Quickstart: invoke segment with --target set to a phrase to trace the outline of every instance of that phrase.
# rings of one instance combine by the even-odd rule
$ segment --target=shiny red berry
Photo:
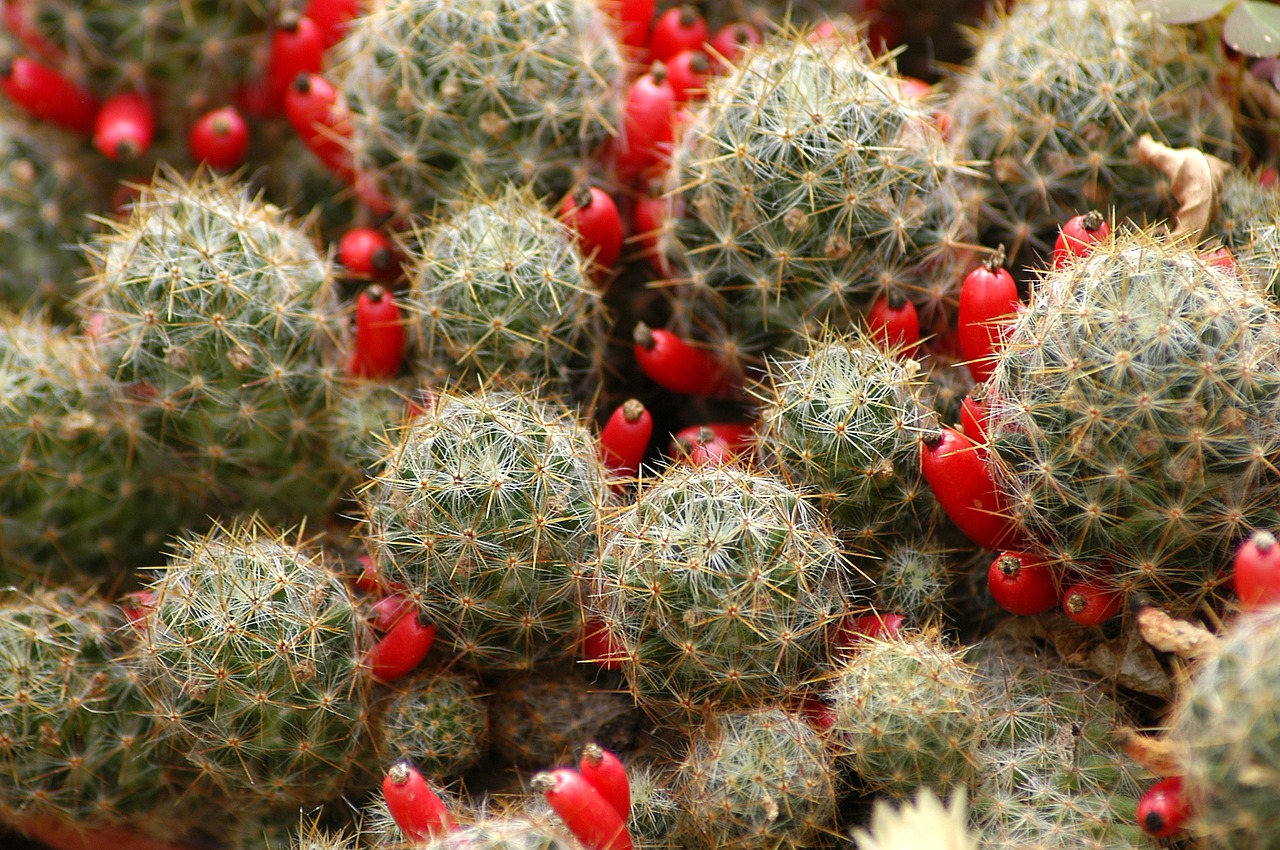
[[[234,170],[245,161],[250,143],[250,129],[247,121],[236,107],[229,105],[207,111],[196,120],[189,129],[187,141],[189,154],[194,161],[204,163],[213,168],[222,171]]]
[[[1083,258],[1093,251],[1093,246],[1105,240],[1110,235],[1110,228],[1101,213],[1095,210],[1071,217],[1061,228],[1055,243],[1053,254],[1053,269],[1061,269],[1076,259]]]
[[[1189,815],[1189,809],[1183,790],[1183,780],[1181,776],[1173,776],[1161,780],[1152,785],[1140,799],[1137,808],[1137,818],[1139,826],[1146,832],[1154,837],[1161,838],[1171,837],[1182,831]]]
[[[1028,616],[1044,613],[1056,608],[1060,601],[1059,583],[1056,571],[1047,559],[1030,552],[1011,550],[999,553],[990,566],[988,572],[988,586],[993,598],[1005,610],[1015,615]]]
[[[649,44],[651,60],[655,62],[665,62],[685,50],[701,50],[709,37],[708,23],[693,5],[682,5],[668,9],[656,18],[650,33]]]
[[[1065,612],[1074,621],[1083,625],[1100,625],[1110,620],[1119,613],[1123,603],[1123,596],[1119,590],[1100,580],[1079,581],[1067,587],[1063,590],[1062,605]]]
[[[574,232],[583,255],[589,259],[597,269],[606,272],[613,270],[621,255],[624,237],[622,221],[618,208],[611,196],[603,189],[597,186],[580,185],[562,200],[559,211],[560,218]]]
[[[337,247],[337,261],[350,273],[364,278],[388,282],[396,280],[400,276],[401,267],[395,246],[390,238],[382,231],[372,227],[361,226],[348,229],[340,238]]]
[[[975,381],[984,382],[994,369],[998,352],[1002,346],[1004,337],[1020,303],[1016,283],[1010,273],[1003,267],[1004,251],[1002,245],[990,258],[968,273],[962,281],[959,299],[957,335],[961,354]]]
[[[1237,550],[1233,559],[1232,574],[1235,590],[1243,607],[1253,609],[1280,604],[1280,547],[1275,536],[1267,530],[1257,530]]]
[[[150,98],[140,93],[130,91],[113,95],[103,102],[96,116],[92,143],[104,156],[117,161],[135,160],[150,148],[155,133],[155,118],[154,107]]]
[[[915,305],[900,292],[893,291],[873,301],[866,313],[866,322],[876,340],[884,350],[902,358],[912,358],[919,350],[921,337],[919,316]]]

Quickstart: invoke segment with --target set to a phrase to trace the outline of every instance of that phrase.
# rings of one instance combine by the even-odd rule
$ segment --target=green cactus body
[[[1235,275],[1206,266],[1193,249],[1134,232],[1098,247],[1090,256],[1038,281],[1030,305],[1014,326],[986,390],[993,475],[1031,536],[1060,560],[1091,576],[1111,575],[1120,589],[1150,592],[1158,604],[1189,612],[1210,595],[1234,546],[1256,527],[1273,527],[1278,521],[1280,438],[1280,318],[1262,294]]]
[[[1274,803],[1280,782],[1280,704],[1275,697],[1280,688],[1280,669],[1274,661],[1280,648],[1280,610],[1273,607],[1241,614],[1230,626],[1213,655],[1195,671],[1174,712],[1169,738],[1182,749],[1185,774],[1183,789],[1194,817],[1189,825],[1201,845],[1212,850],[1246,847],[1267,850],[1280,847],[1280,810]]]
[[[1234,169],[1225,174],[1218,200],[1218,208],[1205,235],[1218,238],[1231,253],[1241,272],[1267,291],[1272,301],[1280,301],[1280,187],[1262,185],[1257,174]]]
[[[972,818],[987,848],[1014,850],[1029,847],[1099,850],[1148,846],[1136,819],[1137,801],[1152,778],[1115,744],[1114,729],[1134,723],[1099,680],[1070,669],[1054,651],[1037,649],[1026,640],[998,630],[969,653],[981,673],[984,728],[972,798]]]
[[[678,769],[679,781],[675,792],[678,811],[673,829],[683,847],[711,850],[794,850],[811,847],[834,826],[837,794],[833,758],[821,736],[801,717],[774,709],[760,709],[748,712],[716,715],[695,736],[688,754]]]
[[[59,818],[88,827],[147,823],[150,832],[163,832],[169,778],[147,699],[130,672],[117,663],[122,649],[118,632],[124,624],[118,610],[90,597],[61,588],[24,595],[10,590],[0,594],[0,811],[10,824],[24,819]]]
[[[344,789],[366,747],[369,679],[361,664],[371,641],[343,581],[301,544],[252,520],[179,541],[169,562],[149,588],[155,599],[145,619],[135,660],[171,746],[202,772],[194,788],[226,798],[264,805],[311,803],[332,799]]]
[[[344,41],[334,75],[353,113],[356,168],[375,172],[387,193],[410,210],[421,211],[476,187],[491,189],[507,182],[533,186],[538,193],[561,195],[589,171],[588,156],[612,133],[621,111],[622,62],[618,45],[603,13],[588,0],[563,0],[534,4],[503,0],[387,0],[360,18]]]
[[[868,792],[905,799],[922,786],[938,790],[966,785],[975,775],[977,748],[983,729],[976,668],[965,659],[963,650],[946,647],[935,634],[917,633],[897,639],[864,643],[835,673],[827,691],[836,718],[832,729],[844,761],[856,771],[861,787]]]
[[[640,850],[668,850],[678,845],[674,831],[679,819],[679,804],[677,800],[675,766],[662,763],[626,763],[626,767],[631,796],[630,817],[627,824],[634,846]]]
[[[56,329],[37,318],[0,315],[0,432],[0,577],[21,584],[34,575],[66,574],[68,569],[83,572],[118,571],[156,554],[167,536],[199,521],[196,497],[167,469],[174,458],[145,433],[140,417],[117,402],[90,340]]]
[[[61,308],[83,273],[84,257],[73,248],[90,234],[91,226],[88,214],[99,211],[104,195],[94,179],[92,170],[68,140],[53,132],[23,120],[6,109],[0,111],[0,258],[0,301],[14,307]]]
[[[921,311],[924,326],[946,320],[966,259],[961,246],[972,243],[974,224],[964,205],[967,171],[952,158],[925,105],[904,95],[888,62],[870,60],[863,44],[776,36],[742,58],[734,71],[710,84],[707,97],[678,143],[665,183],[674,210],[681,212],[666,250],[678,268],[675,307],[690,313],[677,319],[748,355],[791,342],[797,329],[815,337],[821,327],[847,331],[876,296],[894,289],[907,295]]]
[[[581,846],[571,835],[556,825],[516,816],[506,817],[487,817],[414,845],[422,850],[581,850]]]
[[[1092,207],[1141,222],[1169,217],[1169,186],[1158,173],[1132,160],[1129,150],[1144,132],[1172,147],[1193,147],[1225,156],[1233,144],[1228,97],[1215,89],[1216,69],[1212,52],[1197,44],[1191,28],[1162,25],[1132,3],[1103,0],[1042,0],[1017,3],[974,33],[975,57],[956,77],[951,108],[956,139],[971,158],[989,163],[990,180],[983,212],[984,242],[1005,243],[1019,266],[1051,248],[1060,224]]]
[[[921,435],[937,428],[937,419],[921,398],[922,380],[917,376],[914,361],[901,361],[882,351],[871,338],[859,334],[813,340],[803,358],[771,360],[764,388],[757,393],[762,404],[758,441],[767,464],[796,486],[815,488],[840,535],[859,551],[877,551],[891,544],[893,536],[932,529],[942,517],[919,469]]]
[[[466,664],[485,669],[526,669],[539,660],[563,657],[579,629],[581,578],[595,558],[597,521],[609,498],[607,479],[594,439],[570,408],[534,395],[493,389],[475,393],[440,393],[430,410],[410,423],[361,497],[372,545],[389,578],[404,583],[426,618]]]
[[[479,761],[488,748],[489,705],[477,682],[469,677],[452,673],[442,672],[403,681],[379,712],[380,744],[385,752],[379,761],[388,764],[407,756],[425,774],[439,782],[456,777]]]
[[[740,705],[798,690],[815,677],[826,656],[826,631],[844,608],[845,585],[839,546],[820,512],[795,491],[774,477],[731,467],[678,467],[639,491],[635,504],[612,518],[603,541],[596,597],[591,602],[623,660],[629,687],[641,703],[674,704],[691,713],[708,704]]]
[[[526,189],[507,187],[490,196],[477,196],[455,206],[416,236],[406,252],[410,286],[402,300],[415,336],[420,371],[441,379],[482,381],[498,376],[517,384],[542,383],[564,391],[575,387],[600,357],[596,342],[604,337],[602,302],[573,234]]]
[[[324,359],[335,347],[343,325],[333,302],[330,265],[309,237],[277,208],[245,196],[233,181],[201,174],[189,181],[163,169],[134,205],[128,220],[97,236],[90,247],[96,269],[82,306],[101,323],[100,340],[113,377],[131,387],[155,437],[183,455],[206,487],[215,488],[229,501],[272,514],[319,512],[331,502],[342,467],[314,461],[329,456],[327,410],[336,373]]]

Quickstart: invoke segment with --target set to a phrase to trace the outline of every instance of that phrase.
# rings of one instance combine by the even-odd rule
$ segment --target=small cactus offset
[[[84,273],[85,257],[73,247],[90,235],[92,224],[87,215],[100,211],[107,193],[90,173],[82,155],[68,139],[16,116],[7,109],[0,109],[0,258],[0,302],[16,308],[50,305],[61,309],[66,299],[74,294],[76,282]]]
[[[436,201],[448,201],[475,187],[493,190],[508,180],[557,197],[590,172],[589,156],[617,126],[622,102],[621,76],[623,67],[618,43],[602,12],[590,0],[563,0],[534,4],[504,0],[391,0],[377,5],[358,20],[339,51],[336,80],[353,113],[353,146],[357,168],[373,175],[391,197],[413,212],[429,209]]]
[[[343,330],[332,289],[331,265],[304,230],[280,209],[248,196],[235,181],[201,172],[189,180],[163,168],[134,204],[128,219],[95,236],[88,248],[95,269],[80,306],[101,327],[97,337],[110,375],[129,388],[150,433],[184,457],[203,487],[215,490],[225,502],[274,514],[318,512],[328,506],[338,488],[341,466],[314,460],[328,458],[328,406],[336,371],[329,363]]]
[[[500,377],[513,384],[544,384],[563,392],[580,388],[586,378],[596,378],[604,318],[601,296],[591,281],[590,268],[571,232],[527,190],[507,185],[491,195],[478,195],[459,202],[425,228],[415,232],[406,250],[410,287],[402,299],[416,341],[418,371],[442,380],[483,382]]]
[[[889,60],[870,60],[864,44],[832,40],[810,43],[802,36],[774,36],[742,58],[731,74],[714,81],[674,152],[665,183],[677,220],[668,253],[676,266],[675,308],[692,314],[686,320],[749,354],[791,345],[798,328],[814,336],[824,326],[847,331],[876,296],[895,289],[916,303],[926,327],[947,319],[975,224],[964,205],[969,171],[953,158],[925,107],[903,93]]]
[[[644,705],[672,704],[694,714],[710,704],[741,706],[766,697],[797,692],[816,677],[825,661],[827,632],[843,609],[849,584],[838,545],[823,516],[797,492],[773,476],[735,468],[679,466],[640,490],[634,504],[611,519],[602,542],[598,589],[589,606],[601,620],[623,666],[631,692]]]
[[[860,786],[866,791],[904,799],[922,785],[939,791],[968,784],[975,775],[977,746],[984,731],[978,676],[975,666],[964,659],[964,650],[945,645],[936,633],[912,633],[900,638],[865,642],[835,673],[827,689],[835,717],[832,731],[844,760],[856,772]]]
[[[362,663],[371,641],[344,582],[303,542],[252,519],[177,540],[171,558],[148,588],[150,596],[132,660],[154,706],[153,711],[168,743],[199,771],[193,786],[205,795],[275,806],[321,802],[338,796],[349,782],[367,745],[370,679]]]
[[[710,850],[744,850],[763,847],[790,850],[812,847],[826,834],[833,831],[838,790],[833,757],[821,735],[801,717],[776,709],[763,708],[747,712],[720,714],[710,718],[691,743],[689,752],[679,767],[675,797],[678,809],[673,829],[682,847]]]
[[[445,671],[408,679],[375,710],[379,744],[383,749],[382,763],[389,764],[401,758],[409,758],[427,776],[442,782],[461,774],[478,762],[487,750],[490,708],[489,701],[478,682],[467,676]]]
[[[527,669],[540,660],[564,657],[579,629],[583,575],[595,557],[597,526],[609,499],[607,476],[593,438],[571,409],[528,391],[488,389],[475,392],[440,392],[429,410],[409,423],[360,497],[372,549],[388,577],[404,584],[425,617],[467,665],[485,669]]]
[[[168,536],[200,521],[199,500],[172,469],[178,465],[175,455],[146,433],[138,413],[118,403],[113,385],[98,360],[92,342],[34,318],[0,313],[0,383],[6,400],[0,404],[0,577],[22,585],[35,576],[64,576],[76,570],[90,574],[117,573],[158,552]]]
[[[1180,748],[1185,774],[1183,786],[1193,818],[1190,827],[1202,847],[1223,850],[1247,847],[1268,850],[1280,847],[1280,810],[1275,805],[1275,789],[1280,781],[1277,755],[1280,751],[1280,706],[1275,697],[1280,685],[1280,668],[1273,662],[1280,647],[1280,610],[1273,607],[1239,615],[1229,627],[1213,655],[1195,670],[1191,681],[1180,696],[1168,736]]]
[[[921,438],[938,427],[937,418],[922,399],[923,380],[914,361],[903,362],[883,351],[869,335],[856,333],[824,337],[810,342],[802,357],[770,359],[763,387],[756,392],[762,405],[758,440],[764,464],[796,486],[815,488],[842,537],[858,550],[876,554],[901,534],[919,534],[932,529],[942,518],[932,493],[924,482],[919,465]]]
[[[88,595],[62,589],[23,594],[12,591],[0,592],[0,755],[0,819],[13,824],[52,818],[88,827],[146,823],[155,835],[175,827],[166,800],[169,761],[146,697],[131,672],[121,665],[123,619],[118,610]]]
[[[1058,559],[1091,577],[1108,577],[1119,590],[1150,592],[1158,604],[1189,612],[1212,595],[1233,547],[1254,529],[1276,525],[1280,481],[1275,469],[1280,453],[1280,316],[1262,293],[1231,273],[1208,266],[1191,247],[1131,231],[1095,247],[1091,255],[1036,282],[1030,305],[1012,329],[987,388],[988,431],[994,479],[1010,494],[1010,504],[1031,536]]]
[[[988,163],[983,216],[988,244],[1004,243],[1020,264],[1051,249],[1059,226],[1085,209],[1111,210],[1140,222],[1167,218],[1171,198],[1167,182],[1131,158],[1130,149],[1145,132],[1171,147],[1194,147],[1226,156],[1233,146],[1232,115],[1215,83],[1219,61],[1194,40],[1191,30],[1160,24],[1134,3],[1105,0],[1041,0],[998,6],[993,18],[973,33],[975,58],[955,75],[951,107],[958,143],[971,158]]]

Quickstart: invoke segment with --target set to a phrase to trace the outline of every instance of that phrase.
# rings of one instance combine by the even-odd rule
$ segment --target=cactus
[[[993,473],[1030,536],[1062,562],[1093,578],[1109,577],[1121,590],[1149,592],[1158,604],[1189,612],[1212,595],[1233,547],[1255,528],[1275,526],[1280,482],[1274,467],[1280,454],[1280,318],[1261,292],[1228,272],[1208,267],[1192,248],[1133,231],[1097,246],[1090,256],[1038,281],[1029,307],[1015,323],[987,386],[988,431]]]
[[[200,521],[198,498],[169,469],[176,459],[145,432],[136,412],[120,405],[90,340],[59,330],[37,318],[2,314],[0,318],[0,382],[6,401],[0,405],[0,575],[16,584],[26,584],[32,577],[87,573],[119,572],[157,554],[168,536]]]
[[[981,715],[982,706],[975,667],[964,659],[964,650],[947,647],[934,633],[909,633],[900,639],[865,642],[835,673],[827,691],[836,718],[832,729],[843,759],[855,772],[864,791],[904,800],[922,786],[940,790],[965,785],[975,776],[977,746],[984,731]]]
[[[1053,650],[1041,650],[1025,639],[1016,638],[1012,629],[998,630],[978,643],[969,655],[980,670],[985,734],[978,753],[977,777],[972,798],[973,820],[986,847],[1013,850],[1030,846],[1049,848],[1134,848],[1147,846],[1136,819],[1137,799],[1152,779],[1122,751],[1113,738],[1114,729],[1134,722],[1098,679],[1071,669]],[[1052,632],[1057,626],[1046,622],[1046,630]]]
[[[631,793],[631,811],[628,827],[635,847],[641,850],[667,850],[674,846],[673,833],[680,812],[675,790],[677,784],[674,766],[661,763],[627,763],[627,772]]]
[[[955,91],[950,108],[957,140],[969,157],[989,163],[983,214],[984,242],[1005,244],[1018,265],[1028,263],[1051,247],[1059,226],[1086,209],[1113,210],[1118,218],[1166,218],[1172,200],[1165,179],[1130,158],[1130,148],[1144,132],[1172,147],[1192,147],[1227,156],[1233,143],[1229,98],[1216,89],[1217,65],[1211,51],[1196,43],[1191,29],[1163,25],[1132,3],[1106,0],[1040,0],[1013,5],[973,32],[975,56],[952,80]]]
[[[0,811],[8,823],[54,818],[84,826],[143,826],[160,836],[175,827],[168,786],[173,777],[146,697],[131,672],[117,663],[123,648],[120,611],[91,596],[61,589],[22,594],[11,590],[0,593]]]
[[[379,743],[383,750],[379,763],[388,764],[406,756],[428,777],[441,781],[459,775],[477,763],[488,749],[489,701],[477,682],[467,676],[439,671],[401,682],[378,713]]]
[[[889,60],[870,60],[863,44],[835,41],[808,42],[802,35],[776,35],[743,57],[733,72],[710,83],[706,101],[684,131],[667,173],[666,188],[674,211],[681,211],[666,249],[679,271],[676,275],[679,321],[746,356],[790,344],[797,329],[815,337],[822,327],[846,332],[875,297],[894,289],[917,303],[925,328],[947,320],[966,259],[961,246],[972,241],[974,224],[965,206],[967,170],[953,159],[924,105],[902,93]]]
[[[155,705],[153,711],[170,745],[200,771],[192,790],[222,798],[274,806],[327,801],[342,793],[366,747],[370,681],[361,662],[371,641],[343,581],[305,544],[252,519],[177,540],[167,565],[148,587],[153,597],[140,630],[139,644],[131,659]]]
[[[837,792],[833,759],[821,736],[801,718],[776,709],[765,708],[743,713],[728,713],[715,716],[695,735],[688,754],[678,768],[679,782],[676,789],[677,815],[673,829],[683,847],[732,850],[767,847],[788,850],[811,847],[834,828]]]
[[[877,552],[892,543],[893,536],[932,529],[943,517],[921,474],[919,463],[921,435],[938,427],[936,418],[923,401],[914,361],[898,361],[862,332],[812,341],[803,357],[770,360],[764,385],[756,394],[762,404],[758,441],[767,468],[772,468],[797,487],[814,487],[838,531],[856,550]]]
[[[179,452],[200,477],[201,486],[215,490],[225,501],[272,514],[317,513],[327,507],[340,486],[341,465],[315,462],[329,456],[327,410],[336,373],[325,361],[335,348],[343,327],[334,303],[330,263],[320,254],[312,239],[279,209],[244,195],[234,180],[201,173],[187,181],[168,169],[159,169],[153,183],[143,189],[127,220],[96,236],[88,248],[95,268],[82,308],[102,324],[99,338],[111,377],[132,387],[141,415],[155,438]]]
[[[411,319],[420,372],[445,380],[486,380],[499,375],[515,384],[544,383],[562,391],[573,390],[600,357],[598,340],[603,339],[602,300],[590,277],[590,268],[571,232],[537,201],[530,191],[509,186],[489,196],[475,196],[451,209],[428,227],[415,232],[405,252],[410,288],[400,302]]]
[[[595,686],[583,671],[540,668],[529,673],[510,676],[494,685],[490,709],[493,752],[504,763],[531,769],[540,769],[569,762],[581,746],[594,741],[611,748],[610,733],[635,727],[639,719],[633,703],[626,695]]]
[[[0,257],[0,301],[10,306],[61,309],[83,272],[84,258],[74,247],[91,233],[90,213],[100,211],[105,194],[73,145],[54,132],[25,121],[7,110],[0,110]]]
[[[411,422],[385,460],[382,469],[360,496],[371,544],[388,577],[403,583],[422,611],[465,664],[489,670],[526,669],[541,659],[563,657],[579,629],[581,576],[594,558],[598,518],[609,500],[607,478],[593,438],[571,409],[531,393],[490,389],[474,393],[441,392],[431,410]]]
[[[845,605],[847,579],[843,576],[839,546],[821,514],[792,489],[772,476],[731,467],[679,467],[675,467],[639,491],[634,505],[621,511],[610,523],[602,543],[597,593],[588,605],[600,619],[623,667],[633,696],[644,704],[672,703],[693,714],[711,702],[737,706],[799,689],[815,677],[825,659],[826,632]]]
[[[1277,784],[1277,752],[1280,748],[1280,705],[1274,697],[1280,687],[1280,668],[1273,662],[1280,647],[1280,609],[1266,608],[1242,614],[1232,622],[1213,654],[1196,669],[1188,686],[1180,693],[1168,736],[1180,750],[1185,771],[1183,790],[1193,816],[1189,826],[1201,846],[1213,849],[1247,847],[1271,850],[1280,846],[1280,812],[1274,804]]]
[[[1219,197],[1217,214],[1210,222],[1206,236],[1215,237],[1231,252],[1240,271],[1267,291],[1272,301],[1280,301],[1280,187],[1262,185],[1257,174],[1233,168],[1225,174]]]
[[[621,107],[622,62],[617,41],[600,9],[586,0],[564,0],[535,4],[501,0],[392,0],[377,5],[355,23],[339,51],[335,78],[353,113],[353,147],[357,169],[375,174],[385,191],[410,211],[420,211],[475,187],[493,189],[506,182],[533,186],[537,193],[562,194],[589,172],[588,157],[617,125]]]
[[[872,580],[874,588],[871,594],[875,610],[886,613],[902,613],[913,624],[921,628],[940,627],[953,607],[950,603],[952,587],[960,570],[955,562],[957,554],[937,544],[935,537],[921,536],[900,540],[867,558],[855,560],[861,571]]]

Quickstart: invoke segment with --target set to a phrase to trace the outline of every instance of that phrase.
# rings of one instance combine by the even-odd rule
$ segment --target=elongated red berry
[[[60,72],[34,59],[18,56],[0,67],[0,87],[8,98],[32,117],[76,133],[92,135],[99,105],[91,93]]]
[[[362,13],[363,0],[309,0],[304,9],[304,16],[313,21],[321,34],[323,43],[326,50],[339,42],[345,34],[351,21]]]
[[[959,300],[957,336],[961,354],[975,381],[984,382],[994,369],[996,357],[1011,321],[1015,316],[1020,303],[1016,283],[1011,275],[1003,266],[1004,250],[1002,245],[990,258],[967,274],[962,282]]]
[[[267,96],[275,107],[275,111],[282,107],[287,89],[300,74],[317,74],[322,72],[326,47],[325,35],[317,23],[305,15],[300,15],[293,11],[287,11],[279,19],[272,34],[266,77]]]
[[[434,642],[436,631],[436,625],[422,622],[417,614],[410,616],[402,616],[374,645],[366,658],[371,674],[381,682],[391,683],[403,678],[413,672],[425,658]]]
[[[731,454],[739,455],[750,451],[754,444],[754,425],[750,422],[726,421],[709,421],[684,427],[674,433],[667,453],[674,457],[682,451],[696,446],[708,431],[715,438],[722,441]]]
[[[617,670],[622,668],[627,659],[625,650],[612,636],[606,623],[596,618],[588,618],[583,624],[580,651],[582,659],[605,670]]]
[[[1095,210],[1074,216],[1063,225],[1056,240],[1053,255],[1053,269],[1060,269],[1074,260],[1088,255],[1093,249],[1094,245],[1106,239],[1110,233],[1110,228],[1101,213]]]
[[[577,767],[581,774],[612,806],[621,818],[624,824],[629,820],[631,808],[631,790],[625,766],[615,754],[593,742],[586,745],[581,752]]]
[[[631,181],[661,166],[670,155],[676,131],[676,117],[678,105],[674,88],[668,78],[665,65],[656,61],[646,73],[637,78],[629,87],[624,106],[622,133],[616,142],[614,162],[617,176],[624,181]]]
[[[695,435],[689,439],[677,438],[673,440],[674,451],[673,458],[676,463],[689,465],[693,467],[720,466],[732,461],[735,454],[730,448],[727,441],[710,428],[700,425]]]
[[[416,607],[412,599],[400,593],[392,593],[381,599],[372,606],[370,620],[372,627],[376,630],[383,633],[388,632],[398,624],[402,618],[416,611]]]
[[[1171,837],[1183,830],[1190,813],[1188,804],[1183,791],[1183,778],[1179,776],[1171,776],[1154,783],[1139,800],[1137,808],[1137,818],[1139,826],[1150,835],[1159,838]]]
[[[961,403],[960,418],[960,428],[963,433],[977,444],[984,446],[987,442],[986,424],[987,418],[987,413],[985,405],[973,398],[972,394],[967,394]]]
[[[423,842],[447,833],[455,828],[455,823],[444,801],[431,787],[420,771],[408,759],[402,759],[391,765],[384,777],[382,788],[389,812],[406,839],[412,842]]]
[[[735,387],[730,368],[711,352],[696,346],[669,331],[651,328],[641,321],[635,327],[633,333],[633,352],[638,364],[645,375],[662,387],[673,392],[702,397],[722,397],[732,394]]]
[[[1005,610],[1016,615],[1030,616],[1047,612],[1058,607],[1061,598],[1057,573],[1049,560],[1035,553],[1016,550],[1007,550],[998,554],[989,567],[987,579],[990,592],[997,603]]]
[[[705,95],[707,78],[712,74],[709,56],[701,49],[681,51],[666,62],[668,77],[675,94],[677,104],[684,104],[692,100],[699,100]]]
[[[348,272],[365,278],[391,282],[399,277],[401,270],[399,258],[391,238],[378,228],[359,226],[348,229],[340,238],[337,247],[337,260]]]
[[[571,191],[561,202],[559,212],[560,219],[574,232],[582,253],[599,269],[606,272],[613,269],[621,255],[624,236],[621,215],[612,197],[599,186],[588,186],[584,184]]]
[[[602,9],[612,18],[618,31],[621,43],[628,51],[629,56],[634,59],[639,58],[648,47],[650,30],[656,9],[656,0],[609,0],[600,4]]]
[[[1272,532],[1258,529],[1236,551],[1233,561],[1233,582],[1242,607],[1253,609],[1280,604],[1280,546]]]
[[[247,121],[236,107],[228,105],[205,112],[190,127],[187,140],[189,154],[194,161],[202,162],[215,169],[222,171],[231,171],[243,163],[247,155],[250,141],[250,129]]]
[[[588,780],[575,770],[566,768],[536,774],[531,781],[533,789],[543,794],[548,803],[586,850],[632,850],[632,841],[624,820],[613,806]]]
[[[332,172],[345,182],[352,183],[355,179],[350,143],[352,128],[350,113],[335,87],[320,74],[300,74],[287,89],[284,106],[286,117],[306,147]]]
[[[373,284],[360,293],[357,300],[354,348],[348,371],[352,376],[377,379],[394,377],[401,369],[407,344],[405,324],[394,295],[379,284]]]
[[[892,291],[875,300],[866,311],[866,322],[874,337],[886,351],[894,352],[899,358],[911,358],[919,351],[921,337],[919,317],[915,305],[900,292]]]
[[[762,43],[763,37],[759,29],[746,22],[737,21],[726,24],[716,31],[708,40],[708,44],[711,49],[712,66],[715,73],[722,73],[728,66],[733,64],[744,51]]]
[[[647,194],[641,194],[633,200],[631,211],[632,239],[639,247],[641,255],[648,261],[650,267],[659,277],[668,278],[672,276],[673,269],[663,250],[663,235],[671,226],[671,204],[668,199]]]
[[[630,478],[637,476],[641,463],[648,449],[654,428],[652,415],[640,400],[630,397],[614,410],[601,430],[601,459],[613,475]]]
[[[155,133],[155,120],[154,107],[149,97],[139,93],[129,91],[116,94],[106,99],[99,109],[95,121],[93,144],[102,154],[113,160],[124,161],[136,159],[150,148]]]
[[[1011,518],[1007,503],[992,479],[985,450],[960,431],[949,427],[924,439],[921,444],[921,470],[943,509],[959,529],[975,543],[984,548],[999,549],[1013,545],[1019,537],[1019,530]]]
[[[665,62],[685,50],[701,50],[709,36],[709,28],[706,20],[694,6],[686,4],[668,9],[654,20],[649,39],[650,57],[653,62]]]
[[[1123,596],[1119,590],[1100,578],[1074,583],[1063,590],[1062,608],[1072,620],[1083,625],[1099,625],[1111,619],[1119,613],[1123,603]]]

